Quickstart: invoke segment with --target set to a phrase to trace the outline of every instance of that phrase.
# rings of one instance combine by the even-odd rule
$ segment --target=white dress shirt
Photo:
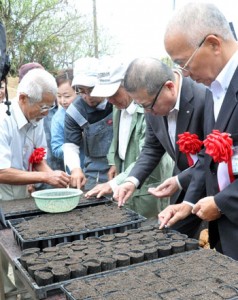
[[[13,101],[10,107],[11,111],[11,115],[9,116],[5,113],[3,109],[0,109],[0,147],[1,151],[0,160],[0,169],[12,168],[27,171],[29,163],[28,161],[30,156],[35,148],[42,147],[47,150],[47,144],[43,124],[43,120],[33,123],[34,122],[29,123],[25,117],[19,105],[18,101]],[[29,197],[27,190],[26,185],[18,185],[0,184],[0,200],[9,200]]]
[[[119,124],[119,134],[118,139],[119,137],[118,146],[118,153],[121,160],[123,161],[125,160],[126,152],[129,140],[129,136],[131,125],[133,114],[135,113],[137,106],[134,102],[133,100],[130,105],[125,109],[122,109],[121,112]],[[109,181],[109,183],[113,191],[117,185],[116,180],[113,179]]]
[[[132,101],[130,105],[125,109],[122,109],[121,111],[119,127],[119,141],[118,146],[119,144],[118,150],[119,156],[121,160],[125,160],[125,158],[128,142],[130,130],[133,114],[135,113],[137,105]]]
[[[176,103],[173,109],[170,111],[168,117],[167,115],[168,125],[168,133],[173,147],[175,150],[176,136],[176,128],[177,120],[180,104],[180,99],[182,83],[183,78],[179,72],[173,71],[180,76],[179,77],[179,85],[177,98]]]
[[[231,58],[223,69],[217,77],[215,81],[213,81],[210,87],[209,87],[213,95],[214,107],[214,113],[215,121],[216,121],[225,96],[227,90],[231,80],[234,74],[238,64],[238,50]]]

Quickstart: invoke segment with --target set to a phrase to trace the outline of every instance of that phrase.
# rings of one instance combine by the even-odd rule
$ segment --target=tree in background
[[[8,50],[11,61],[11,75],[15,76],[20,65],[33,61],[36,61],[43,65],[48,71],[53,72],[59,69],[71,67],[74,61],[80,57],[89,56],[94,56],[93,20],[89,20],[86,16],[81,15],[73,6],[73,2],[65,0],[0,0],[0,18],[5,25],[6,29]],[[113,42],[111,37],[106,37],[106,32],[102,29],[98,29],[99,54],[106,55],[111,54],[109,45],[107,41]]]

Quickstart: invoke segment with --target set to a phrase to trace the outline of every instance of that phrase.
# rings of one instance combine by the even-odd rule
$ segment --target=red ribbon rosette
[[[189,166],[191,166],[195,163],[193,157],[192,159],[192,155],[196,155],[201,150],[203,143],[199,138],[197,134],[192,134],[189,132],[184,132],[183,134],[179,134],[178,137],[178,141],[176,142],[179,146],[179,151],[185,154],[187,158]]]
[[[235,180],[232,169],[232,163],[231,161],[233,153],[233,141],[229,134],[224,132],[222,133],[218,130],[213,130],[211,134],[207,135],[207,138],[203,141],[206,148],[205,154],[206,153],[211,156],[214,162],[219,163],[217,171],[218,186],[220,191],[224,189],[228,185]]]
[[[40,147],[41,148],[35,148],[33,152],[29,158],[29,170],[31,170],[33,165],[35,164],[39,164],[43,159],[46,153],[45,149]]]
[[[222,133],[218,130],[213,130],[211,134],[207,135],[207,137],[204,141],[204,144],[206,148],[205,152],[213,158],[214,162],[218,162],[219,163],[224,162],[228,163],[230,161],[233,154],[232,145],[233,147],[233,140],[231,139],[229,134],[224,132]]]

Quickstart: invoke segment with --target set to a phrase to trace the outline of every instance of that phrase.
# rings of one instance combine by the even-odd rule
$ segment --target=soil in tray
[[[21,259],[26,263],[28,263],[27,267],[31,266],[29,256],[33,254],[33,260],[40,264],[42,260],[51,273],[54,271],[54,283],[64,278],[56,275],[55,269],[60,269],[65,270],[65,267],[69,268],[70,278],[81,277],[86,275],[98,273],[102,271],[112,270],[116,268],[123,267],[136,264],[144,261],[151,260],[173,254],[172,249],[182,245],[183,252],[184,251],[187,240],[180,239],[176,240],[171,238],[167,238],[167,234],[163,233],[163,231],[156,229],[152,229],[152,231],[145,231],[150,236],[147,244],[145,243],[145,239],[136,239],[132,236],[141,236],[142,233],[138,230],[130,230],[124,234],[112,234],[107,236],[103,235],[100,237],[90,237],[85,240],[74,241],[71,243],[61,243],[56,246],[43,249],[40,253],[29,254],[24,261],[26,254],[23,254]],[[188,242],[194,244],[194,240],[188,239]],[[160,244],[159,236],[162,239]],[[177,233],[179,238],[180,233]],[[69,276],[67,272],[66,277]]]
[[[29,254],[38,253],[39,255],[40,251],[40,248],[28,248],[30,249],[26,249],[22,251],[22,254],[27,254],[25,255]]]
[[[139,263],[144,261],[144,252],[143,252],[139,250],[131,250],[133,251],[129,251],[128,254],[130,257],[130,264],[132,264]]]
[[[10,216],[16,213],[20,215],[21,213],[25,215],[26,215],[28,211],[30,213],[32,212],[39,211],[38,207],[37,207],[33,198],[29,198],[25,199],[19,199],[8,201],[4,201],[0,200],[0,206],[3,210],[4,214],[9,214]],[[95,198],[97,197],[93,197],[88,199],[83,196],[80,199],[79,207],[81,205],[83,205],[89,203],[99,203],[103,201],[104,201],[108,202],[109,200],[107,198],[103,197],[100,199]]]
[[[85,266],[87,268],[88,272],[88,274],[93,274],[101,272],[101,264],[100,260],[94,259],[89,259],[84,262],[83,261],[83,266]]]
[[[53,278],[53,274],[51,272],[47,271],[43,271],[39,270],[40,271],[35,271],[34,278],[35,276],[35,280],[38,286],[43,286],[51,284],[54,282]]]
[[[79,263],[75,263],[77,264],[72,264],[67,267],[70,269],[71,274],[71,278],[76,278],[84,276],[86,276],[88,272],[87,271],[87,266],[83,265]]]
[[[116,259],[112,257],[100,257],[101,265],[101,270],[104,271],[112,270],[116,268]]]
[[[35,264],[28,267],[28,272],[33,279],[35,279],[35,272],[39,270],[44,271],[42,270],[47,271],[47,265],[45,264]]]
[[[52,271],[51,271],[54,277],[54,282],[58,282],[65,281],[70,279],[70,269],[67,267],[55,267],[57,268],[53,268]]]
[[[134,265],[122,271],[118,270],[104,274],[81,279],[64,285],[67,294],[71,295],[70,299],[75,300],[94,299],[93,296],[97,299],[147,299],[151,300],[158,299],[195,299],[204,300],[211,299],[213,300],[238,299],[238,290],[236,289],[237,279],[237,270],[238,262],[231,259],[212,250],[207,250],[203,249],[199,251],[188,252],[164,259],[147,262],[146,264]]]
[[[21,258],[20,256],[20,261],[24,268],[25,268],[26,270],[27,266],[31,260],[36,260],[34,259],[38,258],[38,254],[34,252],[35,253],[22,253]]]
[[[84,232],[88,232],[93,230],[107,227],[110,228],[121,223],[122,227],[124,223],[131,224],[133,220],[143,220],[140,216],[134,212],[127,210],[118,210],[118,207],[114,204],[104,204],[106,205],[93,206],[74,210],[66,213],[52,214],[46,214],[20,219],[12,220],[11,225],[16,231],[16,234],[25,241],[35,239],[36,241],[42,238],[46,238],[64,234],[68,234]],[[76,222],[78,225],[78,230],[75,231]],[[93,243],[95,238],[91,237]]]

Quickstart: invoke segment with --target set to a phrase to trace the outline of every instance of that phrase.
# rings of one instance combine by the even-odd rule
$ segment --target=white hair
[[[185,5],[177,11],[176,11],[167,25],[165,35],[165,39],[178,33],[182,33],[187,39],[191,46],[197,47],[199,42],[207,35],[214,34],[219,36],[225,40],[234,40],[234,38],[228,22],[223,14],[214,4],[205,2],[192,2]]]
[[[55,78],[50,73],[43,69],[36,68],[29,71],[23,78],[20,82],[18,86],[17,92],[18,96],[22,93],[26,94],[29,98],[29,102],[31,103],[40,102],[42,98],[44,93],[48,93],[53,94],[56,98],[57,92],[57,86]]]

